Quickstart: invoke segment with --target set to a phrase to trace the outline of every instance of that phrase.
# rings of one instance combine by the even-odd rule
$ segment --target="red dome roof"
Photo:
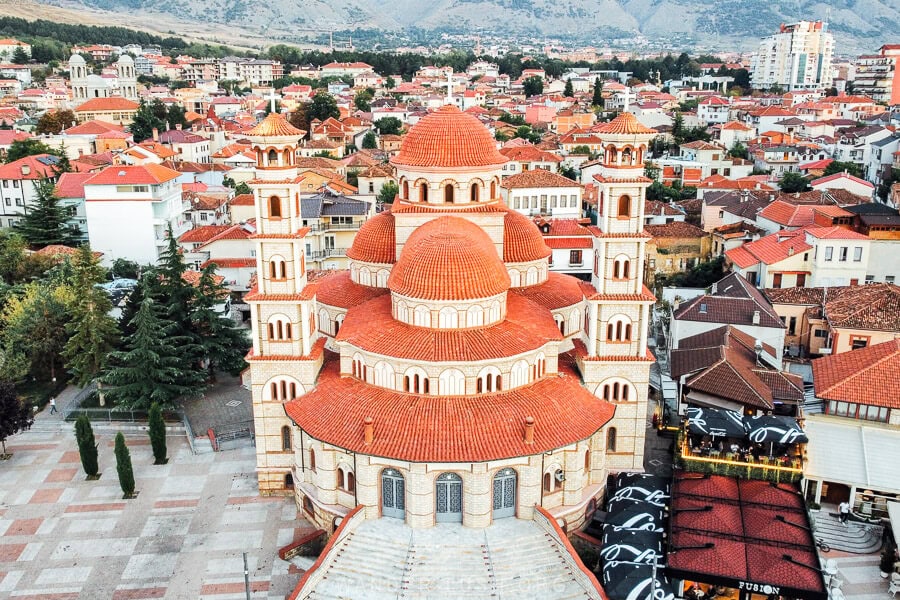
[[[394,217],[390,211],[385,211],[368,220],[364,223],[355,237],[350,249],[346,253],[350,259],[363,262],[389,264],[396,262],[396,249],[395,240]]]
[[[656,134],[657,130],[646,127],[631,113],[623,112],[609,122],[598,126],[593,129],[594,132],[601,134]]]
[[[388,280],[388,287],[394,292],[401,295],[424,300],[464,300],[491,297],[506,291],[510,285],[510,279],[492,241],[480,227],[461,217],[443,216],[422,225],[410,236],[399,259],[394,267]]]
[[[444,167],[448,168],[473,167],[490,167],[507,163],[507,158],[498,152],[495,141],[486,127],[474,116],[460,111],[456,106],[446,105],[440,109],[423,117],[407,134],[398,153],[391,161],[395,165],[418,167]]]
[[[283,115],[273,112],[251,129],[244,131],[243,134],[250,137],[301,137],[305,135],[305,132],[291,125]]]
[[[545,259],[551,254],[551,250],[545,243],[539,229],[530,219],[519,213],[510,209],[507,213],[504,220],[504,262],[515,263],[530,262]]]

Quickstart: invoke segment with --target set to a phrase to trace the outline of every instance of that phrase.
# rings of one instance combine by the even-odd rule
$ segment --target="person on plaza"
[[[58,412],[57,409],[55,397],[51,397],[50,402],[50,415],[54,414]]]
[[[845,524],[848,522],[850,511],[850,504],[846,500],[839,504],[839,510],[840,522]]]

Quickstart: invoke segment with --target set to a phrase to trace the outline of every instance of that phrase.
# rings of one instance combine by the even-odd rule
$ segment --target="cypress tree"
[[[132,464],[129,451],[125,443],[124,437],[122,433],[118,432],[115,438],[115,447],[114,451],[116,459],[116,467],[120,486],[126,499],[133,497],[135,486]]]
[[[154,464],[160,465],[168,463],[167,455],[166,434],[161,408],[158,403],[154,402],[150,407],[149,416],[149,425],[148,432],[155,461]]]
[[[69,224],[69,216],[65,207],[60,204],[60,200],[56,193],[54,180],[44,179],[36,183],[35,205],[29,208],[21,220],[13,227],[26,241],[30,246],[41,247],[57,244],[73,246],[77,244],[78,235],[74,227]]]
[[[592,106],[600,107],[605,105],[602,96],[602,84],[598,76],[595,80],[594,84],[592,100]]]
[[[82,466],[88,478],[97,478],[99,469],[98,464],[98,455],[97,446],[90,421],[86,415],[82,414],[76,419],[75,426],[75,434]]]
[[[564,97],[570,98],[574,97],[574,92],[573,85],[571,79],[567,79],[564,89],[564,94],[563,92]]]
[[[223,370],[236,375],[246,367],[244,357],[249,347],[248,339],[244,331],[236,326],[229,316],[221,314],[219,306],[228,297],[229,291],[216,280],[214,263],[204,268],[198,281],[191,317],[193,329],[200,342],[210,375],[214,376],[215,370]]]

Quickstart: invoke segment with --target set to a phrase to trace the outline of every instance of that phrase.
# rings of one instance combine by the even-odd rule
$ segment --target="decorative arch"
[[[371,286],[371,272],[368,267],[363,266],[359,268],[358,276],[360,285]]]
[[[509,268],[508,272],[511,282],[510,287],[514,288],[521,287],[521,274],[519,270],[515,268]]]
[[[631,206],[632,204],[631,197],[627,195],[623,195],[619,197],[618,202],[616,215],[620,218],[629,218],[631,215]]]
[[[334,335],[337,336],[345,318],[346,314],[343,313],[336,316],[334,323]]]
[[[501,391],[502,387],[502,377],[499,368],[492,366],[486,366],[478,374],[476,380],[476,393],[488,393]]]
[[[419,201],[423,203],[428,203],[428,183],[423,181],[417,185],[419,193]]]
[[[538,278],[539,274],[538,270],[534,265],[528,268],[526,275],[526,285],[529,286],[536,285],[538,282]]]
[[[438,391],[439,395],[463,395],[466,393],[465,388],[465,376],[463,372],[457,369],[451,368],[441,372],[438,379]]]
[[[443,307],[439,312],[439,328],[459,328],[459,314],[457,309],[452,307]]]
[[[268,214],[269,218],[274,219],[279,219],[283,217],[282,212],[281,199],[277,195],[273,195],[268,198]]]
[[[282,314],[274,314],[269,317],[267,324],[268,339],[271,341],[288,341],[293,339],[293,330],[290,318]]]
[[[419,305],[415,307],[413,315],[414,316],[414,320],[413,324],[417,326],[427,327],[431,327],[431,312],[429,308],[423,305]]]
[[[484,309],[479,305],[471,305],[466,312],[466,327],[476,327],[484,325]]]
[[[405,178],[402,182],[402,198],[405,200],[409,200],[409,183]]]
[[[268,166],[278,166],[278,154],[277,150],[273,149],[269,149],[267,153],[267,162]]]
[[[632,320],[626,315],[619,314],[610,318],[607,324],[607,341],[612,342],[627,342],[632,340]]]
[[[281,255],[271,255],[268,262],[269,268],[269,276],[271,280],[284,280],[287,278],[286,261]]]
[[[396,382],[395,373],[393,367],[385,361],[378,361],[374,367],[374,384],[377,386],[391,389],[395,388]]]
[[[557,313],[557,314],[552,315],[560,331],[560,333],[564,338],[567,334],[567,325],[566,321],[563,316]]]
[[[580,318],[580,313],[578,309],[574,309],[570,312],[568,322],[568,327],[571,334],[579,330]]]
[[[455,185],[452,183],[445,183],[443,186],[443,199],[444,203],[451,204],[455,202]]]
[[[546,357],[543,352],[539,352],[535,358],[535,369],[536,377],[539,378],[545,374],[546,370]]]
[[[476,203],[481,201],[482,191],[486,184],[480,179],[474,179],[469,182],[470,202]]]
[[[383,288],[387,287],[387,282],[389,275],[389,271],[386,269],[379,269],[376,275],[376,286]]]
[[[545,493],[553,493],[562,490],[562,486],[564,479],[564,471],[559,463],[554,463],[545,469],[542,480],[542,486]]]
[[[282,401],[286,401],[295,398],[304,393],[303,386],[294,378],[287,376],[277,376],[270,379],[264,386],[263,400]]]
[[[501,317],[501,305],[498,300],[494,300],[490,305],[489,320],[490,323],[495,323],[499,321]]]
[[[424,394],[430,393],[430,382],[427,374],[421,367],[413,366],[407,369],[404,373],[403,382],[403,391],[411,393]]]
[[[358,352],[354,354],[352,361],[352,375],[357,378],[366,382],[367,368],[364,357]]]
[[[606,380],[597,386],[594,393],[597,396],[605,400],[618,402],[633,401],[637,399],[636,391],[634,387],[628,380],[618,377],[614,377]]]
[[[625,280],[629,279],[631,273],[630,264],[630,257],[624,254],[620,254],[615,257],[613,261],[613,268],[612,279],[621,280]]]
[[[333,334],[330,327],[331,320],[327,311],[324,308],[319,310],[318,316],[319,314],[318,324],[320,330],[326,333]]]
[[[408,307],[405,301],[400,300],[396,305],[396,317],[398,321],[405,322],[409,322],[409,316]]]
[[[528,383],[529,375],[529,365],[524,359],[520,359],[513,364],[510,373],[510,387],[513,388],[519,387]]]

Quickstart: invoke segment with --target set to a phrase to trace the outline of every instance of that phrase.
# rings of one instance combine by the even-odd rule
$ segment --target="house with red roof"
[[[580,218],[582,214],[582,192],[583,188],[580,184],[557,173],[540,168],[532,169],[504,178],[500,188],[501,194],[509,207],[525,215],[541,215],[560,218]]]
[[[815,190],[821,190],[842,189],[861,196],[870,197],[874,194],[875,188],[874,184],[845,172],[841,172],[815,179],[810,182],[810,186]]]
[[[786,231],[787,230],[760,238],[725,252],[726,263],[733,271],[759,287],[773,288],[790,287],[805,287],[811,279],[812,271],[812,246],[807,243],[802,232]]]
[[[73,110],[79,123],[95,120],[103,121],[122,126],[130,125],[135,114],[139,107],[139,103],[120,97],[108,97],[104,98],[93,98],[81,104]]]
[[[80,242],[88,242],[88,233],[84,197],[84,183],[96,174],[92,172],[71,172],[61,174],[57,180],[56,193],[60,200],[61,205],[67,208],[71,215],[70,223],[78,228],[81,234]]]
[[[540,231],[547,247],[551,249],[549,264],[551,272],[566,273],[584,279],[589,279],[592,265],[587,259],[592,251],[595,232],[590,228],[590,219],[572,218],[551,218],[537,217],[532,219]]]
[[[141,165],[115,165],[107,167],[84,182],[85,209],[91,248],[103,253],[104,264],[112,264],[118,257],[144,264],[155,264],[167,244],[168,228],[177,237],[193,226],[185,214],[188,209],[182,198],[181,186],[177,182],[179,172],[157,164],[149,163]]]
[[[541,169],[556,173],[562,161],[562,157],[529,144],[519,145],[500,148],[500,154],[506,157],[509,161],[502,167],[504,176],[510,176],[530,170]]]
[[[38,183],[43,180],[55,181],[58,176],[57,170],[58,157],[50,154],[40,154],[25,157],[7,164],[0,165],[0,196],[2,200],[0,207],[0,227],[11,227],[15,225],[28,208],[33,206],[37,197]]]
[[[731,107],[731,103],[728,99],[718,96],[710,96],[700,101],[697,108],[697,118],[703,123],[707,125],[720,124],[726,123],[729,119]]]
[[[870,238],[845,227],[835,226],[828,227],[809,227],[802,230],[806,239],[806,243],[813,247],[812,271],[809,283],[813,287],[857,285],[866,282],[871,242]]]

